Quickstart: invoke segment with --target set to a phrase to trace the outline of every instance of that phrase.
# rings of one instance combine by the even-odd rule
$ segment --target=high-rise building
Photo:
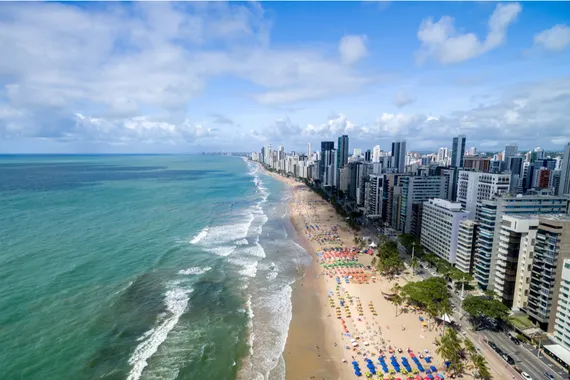
[[[369,149],[365,151],[364,160],[367,162],[371,162],[372,151]]]
[[[567,330],[570,325],[570,259],[564,259],[563,264],[559,289],[560,293],[558,300],[558,304],[555,313],[556,318],[554,324],[554,329],[553,338],[562,346],[567,350],[570,350],[570,335]]]
[[[311,159],[311,145],[309,142],[307,145],[307,157],[310,161]]]
[[[514,144],[510,144],[505,146],[505,151],[503,156],[503,160],[508,162],[508,158],[511,157],[516,156],[518,152],[518,145]]]
[[[469,217],[469,212],[463,211],[460,203],[453,203],[443,199],[431,199],[423,204],[423,218],[421,230],[421,245],[429,251],[452,264],[456,262],[456,257],[459,229],[461,221]]]
[[[472,156],[464,157],[464,161],[463,168],[487,173],[490,172],[490,165],[491,161],[489,157]]]
[[[469,155],[473,156],[477,154],[477,149],[474,147],[470,147],[468,151]]]
[[[561,166],[560,180],[558,188],[558,195],[570,194],[570,143],[568,143],[564,150],[562,161],[560,166]]]
[[[478,223],[472,219],[465,219],[460,222],[457,243],[457,249],[455,263],[456,268],[465,273],[472,273],[473,264],[476,248],[476,242],[478,231]]]
[[[448,149],[444,147],[438,148],[437,161],[442,162],[447,160],[448,153]]]
[[[343,135],[338,138],[337,153],[337,162],[336,164],[338,168],[341,168],[347,165],[348,161],[349,142],[349,138],[347,135]]]
[[[375,218],[381,217],[382,213],[382,209],[383,179],[384,179],[383,175],[375,175],[371,174],[373,175],[369,175],[369,181],[370,187],[367,198],[368,198],[367,207],[366,213],[368,217]]]
[[[477,172],[460,170],[458,175],[457,196],[457,201],[461,203],[464,208],[476,217],[478,214],[478,210],[481,206],[481,202],[486,199],[491,199],[491,197],[505,193],[509,191],[510,174],[498,174]]]
[[[400,141],[398,142],[392,142],[392,154],[391,152],[392,159],[392,167],[399,173],[405,173],[406,153],[406,141]]]
[[[334,148],[334,141],[321,141],[321,151],[319,161],[319,178],[324,187],[325,179],[325,172],[326,168],[330,163],[330,153]]]
[[[380,161],[381,151],[380,147],[379,145],[375,145],[373,149],[373,153],[372,162],[376,162],[375,163]]]
[[[414,214],[412,208],[414,204],[422,203],[433,198],[441,198],[445,199],[447,195],[449,177],[445,176],[402,176],[400,180],[401,193],[400,202],[400,216],[398,230],[403,233],[414,233],[411,230],[413,224],[417,225],[413,219]]]
[[[453,137],[452,153],[451,166],[459,167],[463,167],[464,155],[465,151],[466,137],[465,135],[460,135],[457,137]]]
[[[500,232],[499,236],[494,284],[494,291],[504,304],[513,308],[516,286],[523,287],[525,282],[530,281],[530,272],[526,269],[530,264],[528,260],[524,260],[526,267],[521,266],[519,274],[519,259],[521,255],[521,250],[525,248],[524,243],[530,239],[531,241],[536,235],[536,229],[538,225],[538,216],[534,215],[511,215],[505,214],[502,218],[500,225]],[[518,298],[524,297],[524,290],[518,293]],[[518,303],[525,303],[525,299],[519,299]]]
[[[567,212],[568,200],[564,197],[558,196],[522,195],[512,196],[505,194],[503,196],[497,197],[492,200],[483,200],[477,216],[480,226],[477,242],[477,249],[475,257],[473,274],[480,287],[494,289],[494,276],[500,232],[501,222],[503,215],[508,214],[528,215],[537,214],[558,214]]]
[[[560,283],[564,260],[570,258],[570,215],[551,215],[540,217],[537,231],[529,290],[528,305],[525,310],[531,319],[539,323],[542,328],[549,333],[553,333],[556,319],[556,308],[558,304],[560,291]]]

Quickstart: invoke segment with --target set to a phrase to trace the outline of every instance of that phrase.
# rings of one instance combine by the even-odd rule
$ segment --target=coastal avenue
[[[534,348],[527,344],[517,345],[511,341],[505,332],[498,332],[486,330],[482,330],[477,332],[470,328],[468,329],[463,329],[463,335],[467,336],[485,356],[488,360],[490,365],[498,372],[502,372],[511,377],[523,379],[511,366],[492,349],[488,346],[487,341],[491,341],[497,344],[500,348],[514,359],[517,366],[524,372],[528,373],[534,380],[547,378],[545,372],[552,374],[555,379],[565,379],[570,378],[568,374],[561,368],[542,355],[539,359],[536,355],[536,348],[534,353],[530,351]],[[462,313],[461,304],[462,301],[456,292],[450,292],[452,305],[455,306],[453,316],[456,321],[460,321],[460,327],[462,323],[469,324]],[[397,233],[390,229],[381,229],[375,230],[369,227],[364,229],[364,235],[371,236],[376,244],[379,240],[375,238],[379,232],[388,238],[393,241],[398,241]],[[426,279],[435,275],[429,270],[422,270],[419,274],[422,278]],[[411,257],[402,246],[398,242],[401,255],[409,261]]]

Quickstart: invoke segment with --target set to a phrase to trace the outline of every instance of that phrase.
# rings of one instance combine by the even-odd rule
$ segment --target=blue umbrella
[[[373,364],[372,363],[368,363],[367,366],[369,368],[375,368]]]
[[[359,377],[362,375],[360,371],[355,371],[355,375]]]
[[[437,368],[436,367],[432,365],[431,367],[430,365],[430,368],[433,372],[437,372]]]
[[[352,362],[353,365],[357,365],[359,363],[355,361]]]
[[[376,370],[374,368],[370,368],[370,372],[373,374],[376,374]]]

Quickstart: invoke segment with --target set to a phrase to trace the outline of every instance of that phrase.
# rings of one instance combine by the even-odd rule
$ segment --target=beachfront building
[[[368,189],[366,208],[366,213],[367,217],[372,218],[380,218],[382,215],[382,205],[383,183],[383,175],[373,175],[369,175]]]
[[[554,330],[552,337],[567,350],[570,350],[570,259],[565,259],[563,262],[560,285],[560,290],[554,324]]]
[[[451,263],[454,264],[456,260],[456,255],[460,222],[466,219],[470,216],[469,212],[463,211],[460,203],[453,203],[443,199],[432,199],[424,203],[423,208],[423,218],[421,230],[421,244],[424,248]]]
[[[500,174],[477,172],[472,171],[460,170],[458,174],[457,189],[457,202],[461,203],[463,208],[478,218],[478,211],[480,210],[483,200],[491,199],[494,196],[509,192],[510,174]]]
[[[538,215],[514,215],[503,215],[501,220],[498,241],[497,257],[494,284],[494,291],[498,298],[508,307],[513,307],[515,294],[515,289],[519,286],[523,288],[530,283],[530,271],[531,261],[524,260],[520,260],[521,255],[526,255],[524,243],[530,241],[534,241],[533,237],[536,236],[536,231],[538,224]],[[524,296],[528,294],[528,289],[520,289],[518,296],[522,299],[517,302],[525,304]],[[525,265],[520,265],[523,261]]]
[[[482,289],[493,288],[494,274],[494,270],[497,254],[498,242],[498,238],[500,231],[502,216],[506,214],[524,214],[528,215],[535,214],[558,214],[567,212],[568,199],[559,196],[523,195],[512,196],[505,194],[492,200],[483,200],[477,221],[480,223],[480,227],[477,239],[477,247],[473,270],[473,275]]]
[[[476,247],[476,241],[479,223],[472,219],[465,219],[460,222],[458,234],[456,258],[455,263],[456,268],[465,273],[472,273],[473,264]]]
[[[554,333],[556,322],[556,309],[559,302],[563,268],[565,259],[570,259],[570,216],[563,214],[540,217],[537,231],[528,301],[528,305],[525,310],[531,319],[539,323],[542,329],[550,333]]]
[[[400,179],[401,194],[399,211],[400,213],[398,230],[402,233],[412,233],[411,228],[419,224],[417,220],[418,215],[413,213],[413,205],[427,201],[432,198],[445,199],[447,196],[448,182],[449,178],[445,176],[402,176]]]

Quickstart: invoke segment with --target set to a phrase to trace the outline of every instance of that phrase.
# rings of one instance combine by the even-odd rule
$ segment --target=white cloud
[[[401,108],[407,105],[412,104],[415,100],[414,98],[409,95],[406,91],[399,91],[395,96],[393,100],[394,105],[396,105],[396,107]]]
[[[436,23],[431,17],[423,20],[419,28],[417,36],[421,43],[421,47],[417,54],[418,63],[423,63],[427,58],[432,58],[444,64],[448,64],[462,62],[474,58],[490,51],[498,47],[505,42],[508,26],[514,22],[518,14],[522,9],[521,5],[517,3],[509,3],[507,4],[498,4],[495,9],[488,22],[488,32],[485,39],[481,40],[473,33],[467,33],[461,34],[456,31],[453,18],[449,16],[443,16]]]
[[[562,24],[558,24],[549,29],[543,31],[539,33],[534,36],[534,41],[535,45],[539,45],[548,50],[555,51],[561,51],[570,45],[570,27],[566,25]]]
[[[232,4],[217,3],[109,3],[87,8],[65,3],[0,3],[0,10],[4,16],[0,21],[0,99],[6,99],[3,108],[12,110],[0,112],[0,135],[6,136],[7,126],[29,136],[58,135],[57,128],[74,130],[73,136],[77,136],[73,115],[79,113],[91,120],[112,120],[120,126],[142,115],[164,115],[163,121],[181,130],[180,135],[191,136],[184,121],[189,102],[201,95],[210,80],[219,77],[238,77],[256,86],[255,92],[241,95],[252,98],[262,105],[278,105],[332,96],[355,91],[375,79],[358,75],[340,61],[327,56],[326,49],[276,49],[269,46],[269,32],[271,21],[258,3]],[[346,46],[345,57],[353,62],[365,55],[364,37],[354,36]],[[171,137],[155,128],[154,138]],[[128,137],[146,137],[146,133],[132,134]],[[202,138],[203,134],[196,133],[195,138]]]
[[[317,143],[322,140],[334,140],[340,135],[346,133],[350,136],[352,146],[370,147],[376,144],[384,146],[397,139],[407,139],[409,150],[426,149],[436,149],[441,146],[450,146],[452,137],[462,133],[467,135],[469,146],[491,147],[502,147],[508,143],[517,142],[521,148],[530,148],[535,145],[554,147],[570,135],[570,116],[566,111],[570,106],[570,78],[564,78],[553,81],[521,85],[507,91],[496,101],[473,108],[457,111],[443,115],[427,115],[419,112],[401,113],[382,113],[373,120],[363,123],[355,123],[344,114],[333,115],[327,122],[318,124],[308,123],[303,128],[288,119],[286,125],[295,127],[279,128],[277,135],[270,135],[275,129],[274,125],[262,133],[268,142],[278,141],[288,147],[301,147],[308,142]]]
[[[338,49],[342,61],[346,64],[350,65],[355,63],[363,58],[368,55],[368,51],[366,45],[366,36],[352,35],[348,35],[343,37],[340,41]]]

